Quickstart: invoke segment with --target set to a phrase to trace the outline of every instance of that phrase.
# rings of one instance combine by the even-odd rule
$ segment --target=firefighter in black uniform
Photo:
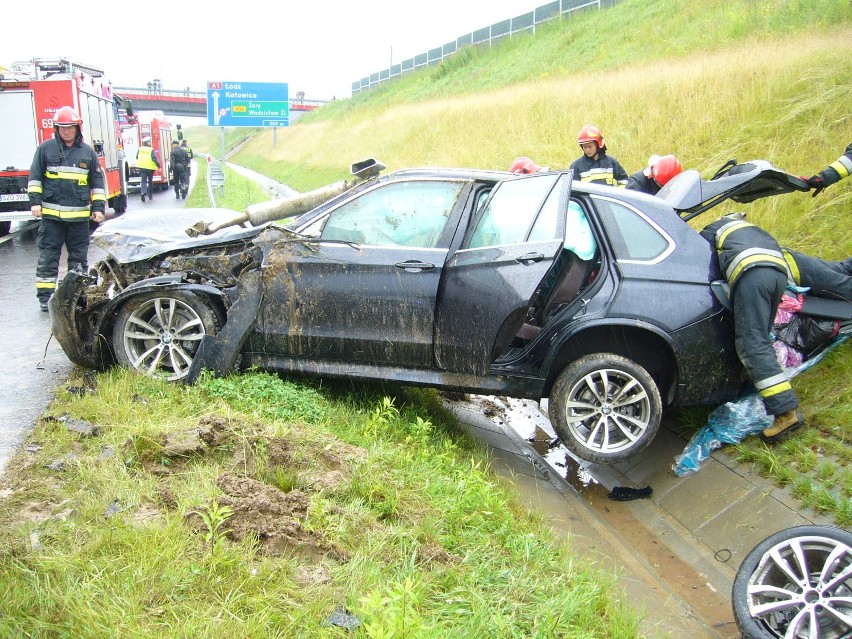
[[[67,270],[86,270],[88,266],[88,252],[90,237],[90,219],[97,223],[104,221],[106,198],[103,176],[96,151],[83,141],[81,117],[73,108],[66,106],[58,109],[54,117],[54,137],[40,144],[35,153],[29,174],[28,192],[32,216],[41,218],[37,241],[39,252],[36,273],[36,291],[42,312],[48,312],[48,301],[56,288],[61,251],[64,243],[67,251]]]
[[[188,192],[188,182],[187,169],[188,161],[186,153],[184,149],[180,147],[177,140],[173,140],[171,143],[170,162],[173,173],[174,191],[175,189],[176,199],[185,198]]]
[[[664,185],[668,183],[671,179],[683,171],[680,161],[673,155],[660,156],[651,156],[648,167],[633,174],[629,177],[625,189],[640,191],[652,195],[656,195]]]
[[[191,161],[194,156],[192,149],[188,145],[188,141],[184,138],[181,142],[181,147],[185,152],[187,156],[186,173],[187,185],[189,182],[191,171]]]
[[[839,262],[830,262],[781,248],[771,235],[759,227],[735,216],[728,216],[707,226],[700,232],[716,249],[720,268],[731,288],[735,328],[735,342],[737,353],[764,403],[767,413],[774,416],[774,422],[760,434],[763,441],[772,442],[800,428],[804,420],[791,385],[776,357],[770,333],[781,297],[788,284],[810,287],[814,292],[852,300],[852,258]]]
[[[578,136],[578,143],[584,154],[572,163],[569,168],[574,170],[574,179],[586,182],[594,182],[616,186],[626,186],[628,175],[616,158],[607,155],[607,149],[600,130],[595,125],[586,125],[581,130]]]
[[[847,147],[843,155],[818,174],[806,180],[814,191],[812,197],[816,197],[823,189],[849,176],[852,172],[852,142]]]

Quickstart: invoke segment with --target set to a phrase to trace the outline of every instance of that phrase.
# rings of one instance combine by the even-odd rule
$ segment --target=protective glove
[[[826,187],[823,181],[817,174],[806,180],[808,184],[814,191],[811,197],[815,197]]]

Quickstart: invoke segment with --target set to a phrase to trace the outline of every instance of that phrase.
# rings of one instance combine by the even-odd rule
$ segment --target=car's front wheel
[[[609,464],[626,460],[647,447],[658,431],[662,412],[660,393],[654,380],[643,367],[624,357],[610,353],[595,353],[576,360],[561,373],[551,391],[549,402],[550,419],[554,428],[565,446],[580,458],[593,462]]]
[[[737,624],[745,639],[779,639],[784,637],[799,638],[841,639],[852,636],[852,533],[838,528],[822,526],[799,526],[783,530],[770,536],[749,552],[736,574],[732,592],[732,604]]]
[[[163,376],[170,381],[177,381],[186,377],[204,335],[214,335],[221,327],[222,322],[215,308],[203,297],[187,291],[169,291],[149,293],[132,298],[123,305],[117,316],[113,331],[113,346],[118,363],[150,376]]]

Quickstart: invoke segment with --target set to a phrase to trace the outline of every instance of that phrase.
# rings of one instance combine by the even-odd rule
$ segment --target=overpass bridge
[[[207,93],[187,90],[170,90],[159,88],[155,90],[150,90],[146,88],[120,87],[113,87],[113,92],[125,100],[130,100],[134,111],[161,111],[168,116],[198,117],[207,118]],[[297,99],[289,99],[290,123],[298,119],[303,113],[313,110],[323,105],[327,101]]]

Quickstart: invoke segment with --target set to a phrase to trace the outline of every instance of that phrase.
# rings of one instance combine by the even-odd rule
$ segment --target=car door
[[[270,257],[265,268],[265,301],[259,324],[266,353],[338,362],[415,367],[431,367],[435,306],[438,287],[450,240],[456,229],[469,182],[458,180],[416,179],[379,184],[330,211],[323,221],[319,237],[296,244],[286,257]]]
[[[533,295],[550,268],[563,245],[566,209],[569,201],[571,180],[570,173],[551,173],[502,182],[494,190],[482,209],[474,218],[459,250],[452,255],[445,266],[438,301],[435,330],[435,359],[439,368],[455,372],[482,375],[486,373],[491,362],[504,350],[523,323]]]

